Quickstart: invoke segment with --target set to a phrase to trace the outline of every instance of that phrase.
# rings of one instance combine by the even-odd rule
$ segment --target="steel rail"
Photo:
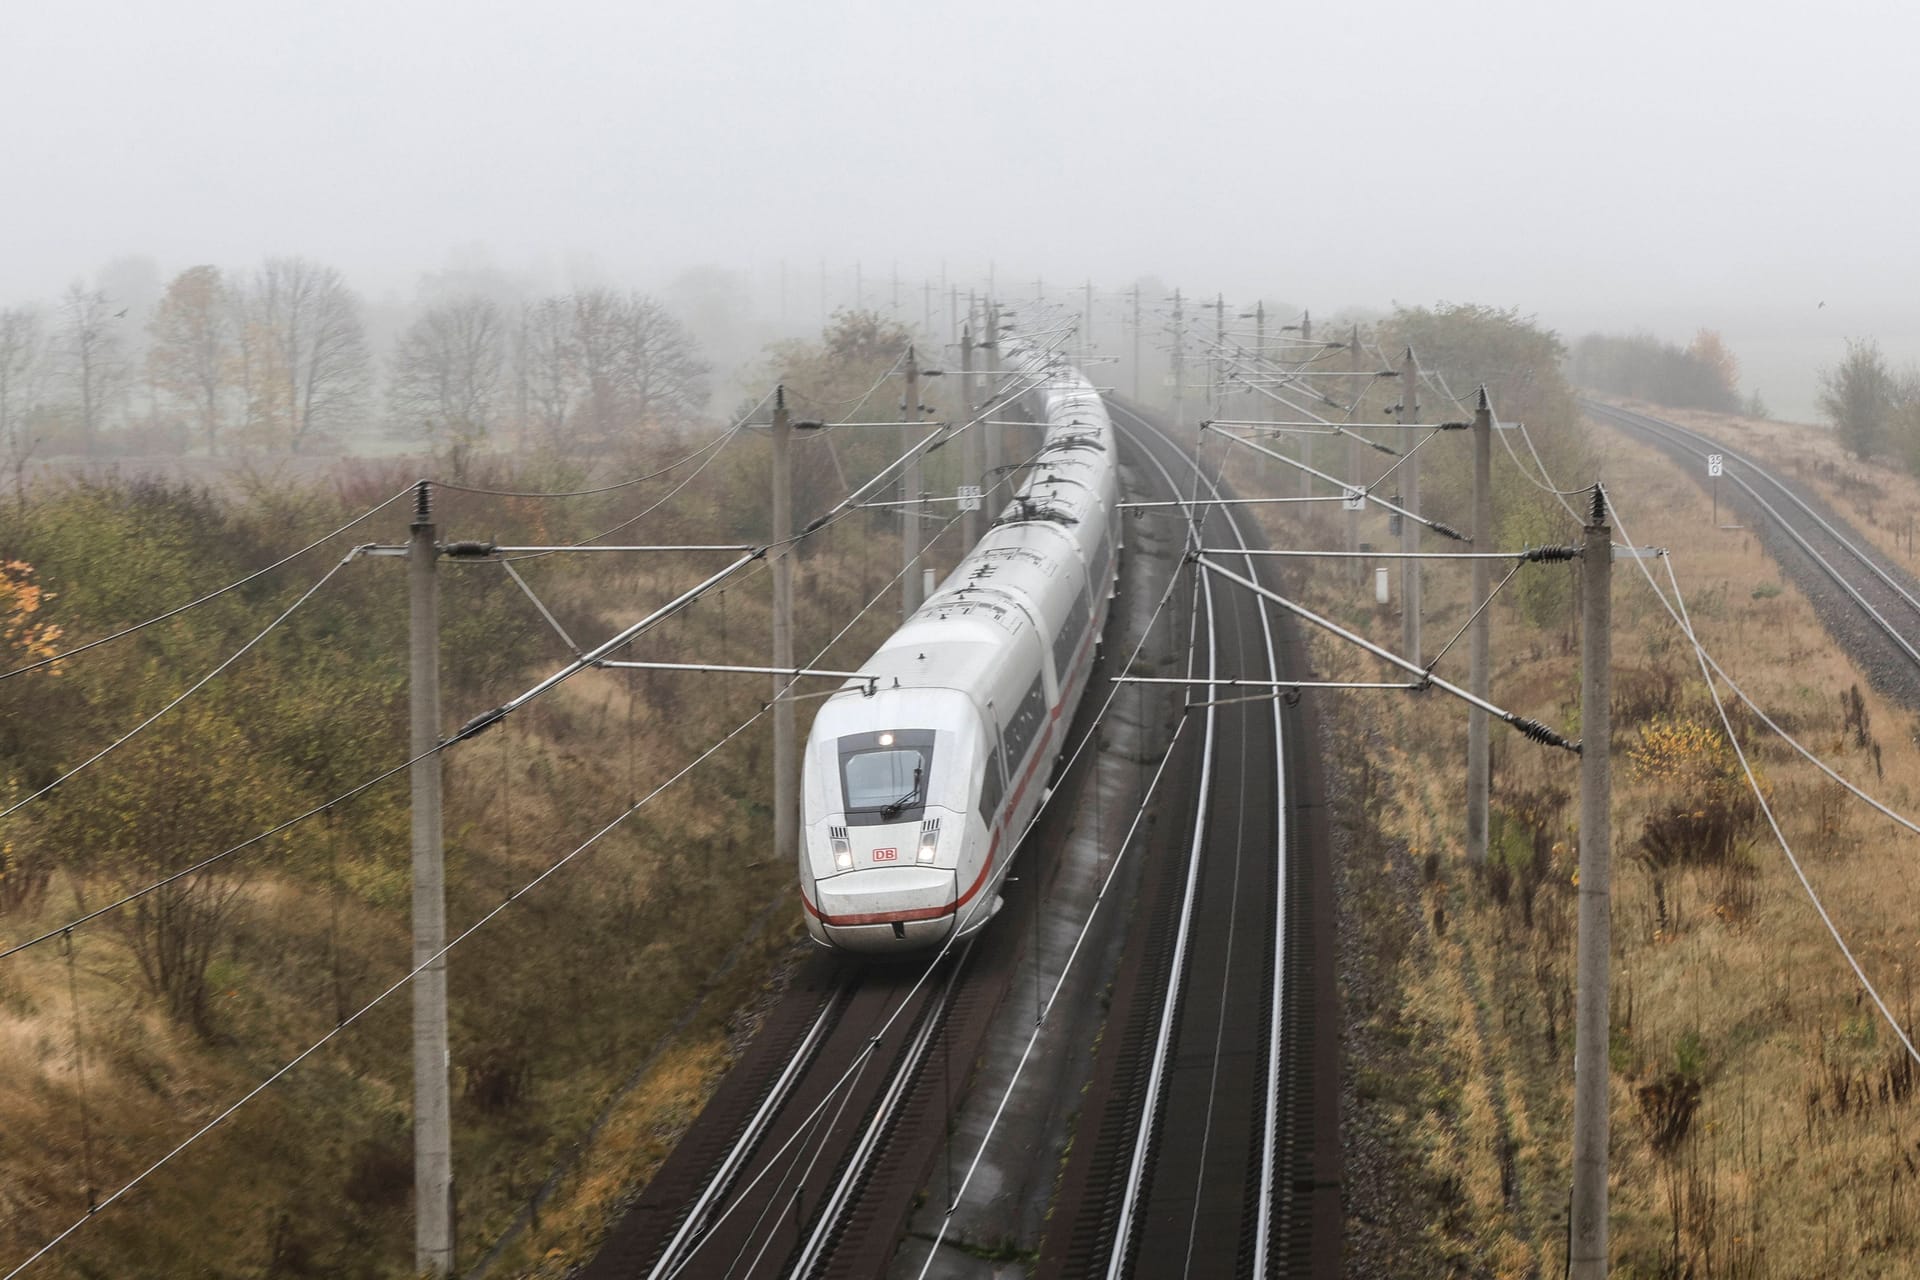
[[[952,1007],[959,980],[975,938],[969,937],[955,957],[940,999],[930,1003],[911,1041],[895,1059],[892,1076],[833,1188],[818,1211],[813,1229],[788,1272],[793,1277],[809,1277],[823,1264],[883,1146],[886,1135],[891,1130]]]
[[[1274,1239],[1272,1207],[1278,1175],[1278,1106],[1284,1045],[1282,1011],[1287,993],[1284,972],[1287,954],[1286,895],[1289,881],[1286,759],[1280,700],[1275,697],[1270,710],[1275,748],[1275,837],[1274,926],[1269,959],[1272,987],[1268,1023],[1264,1115],[1254,1240],[1254,1275],[1268,1274]],[[1130,1223],[1140,1191],[1138,1171],[1153,1140],[1161,1104],[1162,1078],[1183,982],[1185,942],[1191,918],[1206,818],[1218,699],[1209,699],[1204,705],[1208,717],[1194,834],[1180,928],[1146,1099],[1149,1114],[1142,1117],[1136,1136],[1136,1149],[1107,1272],[1110,1277],[1126,1274],[1131,1248]],[[1252,683],[1237,677],[1222,679],[1217,672],[1218,638],[1214,625],[1211,583],[1202,575],[1209,629],[1209,686]],[[1265,609],[1258,609],[1268,676],[1277,685],[1279,667],[1270,620]],[[1245,532],[1229,508],[1225,518],[1241,551],[1251,551]],[[1190,463],[1213,497],[1207,505],[1224,505],[1218,484],[1205,478],[1196,457]],[[1129,410],[1113,404],[1113,408],[1173,445],[1165,433]],[[1150,450],[1139,450],[1178,492],[1173,476]],[[1257,572],[1250,556],[1245,561],[1250,574]],[[1197,528],[1191,541],[1198,546]]]
[[[674,1271],[699,1238],[705,1234],[714,1204],[729,1189],[806,1073],[813,1056],[838,1014],[847,989],[844,983],[825,999],[820,1012],[741,1134],[716,1169],[648,1275],[650,1280],[660,1280]]]
[[[1883,568],[1776,477],[1745,456],[1697,432],[1663,420],[1587,400],[1581,406],[1590,415],[1612,420],[1615,425],[1663,437],[1682,450],[1704,458],[1709,451],[1678,437],[1690,437],[1693,442],[1703,442],[1773,486],[1919,615],[1920,601],[1899,585]],[[1753,499],[1787,537],[1805,553],[1854,602],[1911,661],[1920,666],[1920,649],[1905,637],[1826,556],[1817,551],[1803,533],[1794,526],[1742,476],[1729,472],[1726,478]]]
[[[1178,927],[1145,1094],[1145,1112],[1138,1122],[1106,1273],[1108,1280],[1118,1280],[1128,1274],[1133,1232],[1163,1098],[1175,1019],[1179,1006],[1207,823],[1218,709],[1207,707],[1195,816]],[[1208,679],[1217,675],[1218,639],[1214,626],[1211,584],[1203,573],[1198,577],[1208,624]],[[1176,492],[1179,484],[1150,451],[1142,449]],[[1191,460],[1198,479],[1198,459]]]

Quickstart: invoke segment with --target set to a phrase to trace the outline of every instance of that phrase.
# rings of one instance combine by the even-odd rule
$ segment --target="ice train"
[[[800,884],[807,927],[815,940],[830,948],[870,953],[926,949],[979,928],[997,911],[1011,853],[1041,806],[1043,791],[1089,677],[1119,564],[1115,438],[1102,398],[1081,373],[1028,344],[1010,341],[1001,346],[1004,364],[1041,380],[1024,398],[1045,435],[1007,507],[932,595],[816,714],[803,758]]]

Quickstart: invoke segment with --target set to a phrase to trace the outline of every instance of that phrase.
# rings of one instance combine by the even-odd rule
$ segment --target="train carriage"
[[[1089,677],[1118,569],[1114,435],[1099,395],[1078,371],[1057,365],[1027,397],[1046,434],[1015,495],[988,533],[927,600],[816,716],[803,760],[801,890],[809,933],[823,945],[865,953],[931,948],[983,925],[994,913],[1013,850],[1040,808],[1046,780]],[[1036,374],[1049,369],[1050,355],[1009,342],[1007,360]]]

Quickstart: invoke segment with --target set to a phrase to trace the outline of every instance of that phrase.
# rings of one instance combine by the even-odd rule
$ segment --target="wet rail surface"
[[[1332,901],[1315,749],[1287,752],[1283,788],[1276,722],[1293,742],[1311,744],[1310,704],[1267,700],[1214,708],[1213,769],[1201,804],[1202,734],[1183,735],[1172,776],[1187,781],[1162,801],[1146,842],[1142,885],[1107,1025],[1041,1260],[1041,1275],[1137,1275],[1328,1274],[1339,1266],[1338,1015],[1332,996]],[[580,1274],[588,1280],[659,1276],[884,1276],[916,1200],[936,1178],[948,1122],[1028,942],[1029,894],[1045,891],[1052,854],[1071,823],[1082,772],[1066,774],[1028,841],[1032,864],[1014,869],[1001,917],[927,976],[924,962],[871,963],[814,954],[682,1141]],[[1254,602],[1218,584],[1212,590],[1220,677],[1305,674],[1293,632],[1274,619],[1270,639]],[[1189,951],[1175,1005],[1176,1039],[1163,1058],[1161,1108],[1143,1106],[1156,1035],[1165,1017],[1175,939],[1200,813],[1207,813],[1188,923]],[[1114,405],[1132,463],[1162,498],[1190,462],[1150,424]],[[1112,1234],[1143,1116],[1155,1125],[1126,1247],[1116,1252]],[[1102,698],[1085,699],[1067,743],[1087,733]],[[1092,678],[1097,689],[1112,675],[1110,643]],[[1273,1059],[1276,983],[1283,1054]]]
[[[1182,740],[1197,783],[1161,814],[1099,1056],[1039,1269],[1042,1277],[1335,1275],[1340,1257],[1338,1097],[1339,1021],[1333,983],[1333,906],[1323,794],[1308,700],[1230,701],[1212,708],[1212,733]],[[1198,589],[1195,675],[1263,680],[1306,677],[1307,659],[1290,624],[1262,617],[1258,604],[1230,586]],[[1191,481],[1192,463],[1156,422],[1116,403],[1115,427],[1160,463],[1171,484]],[[1223,507],[1208,518],[1208,541],[1260,547],[1251,522]],[[1191,701],[1209,701],[1205,686],[1196,686]]]

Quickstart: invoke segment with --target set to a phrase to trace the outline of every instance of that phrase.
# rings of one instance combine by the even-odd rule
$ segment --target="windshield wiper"
[[[912,789],[899,799],[881,808],[880,813],[883,818],[891,818],[895,816],[920,794],[922,782],[922,770],[916,766],[914,773],[914,781]]]

